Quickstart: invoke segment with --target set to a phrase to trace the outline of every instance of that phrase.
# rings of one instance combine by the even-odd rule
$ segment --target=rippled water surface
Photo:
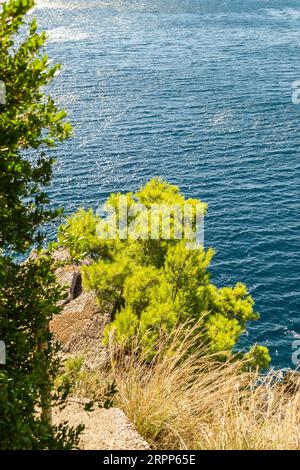
[[[75,128],[75,137],[57,150],[58,161],[51,193],[53,204],[64,205],[69,213],[81,205],[96,207],[110,192],[134,190],[153,175],[161,175],[181,187],[185,194],[203,199],[209,203],[209,214],[206,220],[206,245],[212,245],[217,251],[213,265],[213,279],[220,285],[243,281],[249,286],[262,320],[252,325],[242,343],[259,342],[269,345],[275,367],[291,366],[292,343],[300,332],[299,302],[300,244],[299,239],[300,161],[300,106],[292,103],[292,83],[300,78],[300,1],[284,0],[133,0],[39,1],[35,12],[49,36],[48,53],[63,64],[62,73],[51,89],[60,103],[68,109]]]

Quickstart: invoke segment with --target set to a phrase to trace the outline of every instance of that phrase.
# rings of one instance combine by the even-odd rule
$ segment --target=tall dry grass
[[[140,433],[154,449],[300,449],[300,391],[288,393],[287,388],[282,385],[272,372],[262,378],[257,373],[243,372],[243,363],[236,361],[219,364],[210,356],[194,348],[195,330],[179,330],[175,335],[170,345],[169,339],[162,340],[158,345],[156,355],[150,365],[139,351],[138,343],[134,345],[129,353],[112,354],[109,371],[99,373],[97,377],[98,388],[101,381],[115,379],[118,389],[118,393],[115,398],[115,404],[122,409]],[[84,395],[91,392],[93,386],[90,382],[83,390]]]

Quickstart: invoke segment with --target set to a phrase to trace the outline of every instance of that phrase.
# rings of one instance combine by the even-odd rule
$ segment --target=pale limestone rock
[[[97,408],[93,411],[88,412],[84,410],[83,404],[76,402],[69,402],[67,406],[61,411],[56,409],[53,414],[54,425],[67,420],[70,426],[76,426],[80,424],[84,424],[85,428],[81,436],[79,447],[85,450],[146,450],[150,448],[148,444],[138,433],[133,425],[129,421],[121,409],[115,408],[105,409]]]

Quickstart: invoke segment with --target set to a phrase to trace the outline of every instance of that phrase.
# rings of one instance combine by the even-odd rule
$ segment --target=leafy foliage
[[[84,365],[84,357],[80,356],[72,357],[65,361],[63,371],[56,379],[56,386],[59,388],[69,389],[73,395],[81,397],[82,393],[81,387],[84,386],[84,394],[83,398],[89,398],[85,405],[85,410],[90,412],[93,408],[95,403],[97,403],[98,407],[109,409],[114,405],[114,398],[118,391],[115,380],[108,381],[106,378],[105,383],[96,371],[88,370]]]
[[[48,56],[41,52],[46,39],[45,32],[38,33],[35,19],[27,26],[28,34],[22,33],[22,41],[16,33],[25,27],[24,22],[25,16],[34,4],[34,0],[11,0],[3,3],[0,13],[0,80],[4,82],[6,89],[6,104],[0,106],[0,248],[13,248],[22,251],[28,248],[33,241],[41,241],[41,233],[37,230],[41,224],[50,220],[56,213],[45,207],[49,199],[43,189],[51,180],[54,159],[45,153],[46,147],[52,147],[69,136],[71,131],[70,125],[64,121],[65,111],[58,109],[53,99],[44,93],[44,87],[50,83],[59,70],[59,65],[50,67]],[[26,151],[33,148],[36,153],[29,158]]]
[[[0,262],[0,333],[7,346],[7,359],[6,364],[1,366],[0,373],[0,449],[53,449],[72,448],[78,441],[78,435],[81,429],[69,429],[66,425],[52,426],[46,416],[37,414],[37,409],[44,409],[55,405],[59,406],[64,399],[65,388],[61,387],[56,393],[52,392],[55,378],[59,371],[60,365],[55,353],[55,349],[46,348],[42,350],[41,345],[50,343],[51,337],[48,328],[48,322],[59,310],[56,304],[62,297],[62,293],[55,283],[55,277],[50,256],[42,255],[35,259],[30,259],[25,265],[19,266],[3,258]]]
[[[65,225],[61,225],[59,229],[59,239],[61,244],[68,248],[72,260],[78,261],[84,258],[85,256],[98,257],[102,254],[108,254],[108,252],[106,244],[101,244],[99,239],[96,234],[96,230],[99,220],[93,213],[91,209],[85,211],[81,208],[67,220],[69,222]]]
[[[98,237],[98,254],[90,264],[82,267],[84,287],[93,290],[97,293],[100,303],[112,305],[115,316],[114,321],[105,329],[105,342],[113,335],[117,342],[126,346],[133,336],[139,336],[139,342],[148,352],[149,361],[155,353],[155,344],[161,335],[169,335],[178,324],[191,323],[197,324],[202,332],[201,343],[205,344],[221,359],[230,355],[249,321],[256,320],[260,317],[253,309],[253,300],[244,285],[239,283],[232,287],[219,288],[211,283],[208,270],[213,254],[212,248],[205,251],[201,245],[191,251],[186,243],[190,233],[183,232],[183,240],[178,240],[173,236],[180,223],[173,212],[171,219],[170,239],[163,239],[160,225],[158,239],[151,239],[151,225],[143,208],[134,213],[131,209],[135,203],[142,204],[148,209],[154,204],[173,207],[177,205],[182,208],[188,203],[194,208],[199,204],[206,210],[206,205],[200,201],[184,198],[178,188],[158,178],[154,178],[135,194],[112,194],[106,204],[116,210],[115,220],[120,220],[122,207],[121,198],[126,198],[128,224],[138,229],[138,237],[128,230],[126,238],[122,239],[117,231],[115,239]],[[96,254],[98,227],[102,235],[109,232],[110,217],[104,219],[81,210],[69,218],[63,229],[64,239],[59,236],[59,244],[63,244],[64,240],[84,239],[84,252]],[[266,367],[269,361],[268,350],[261,346],[252,349],[247,356],[250,365]],[[164,215],[163,208],[160,216],[162,221]],[[78,255],[83,253],[79,248]]]
[[[0,366],[0,449],[69,449],[77,445],[81,427],[71,429],[64,423],[58,426],[52,426],[50,418],[51,406],[63,404],[68,391],[62,387],[54,392],[54,381],[59,369],[55,346],[50,347],[51,335],[48,329],[49,320],[59,311],[57,304],[63,294],[56,284],[50,252],[31,257],[23,264],[17,263],[15,255],[23,254],[31,247],[33,242],[40,244],[42,239],[41,224],[53,219],[57,214],[47,206],[48,200],[44,187],[51,181],[53,158],[46,154],[46,149],[55,145],[70,135],[70,125],[64,122],[65,112],[58,109],[52,98],[43,91],[58,71],[58,66],[50,67],[48,57],[41,52],[46,38],[44,33],[38,33],[35,19],[29,24],[25,20],[27,14],[34,4],[33,0],[10,0],[0,5],[0,80],[6,84],[6,103],[0,105],[0,339],[5,342],[7,351],[7,363]]]

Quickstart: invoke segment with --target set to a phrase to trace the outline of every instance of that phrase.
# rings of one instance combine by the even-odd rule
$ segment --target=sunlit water
[[[153,175],[160,175],[179,185],[185,194],[209,202],[209,214],[206,220],[205,241],[217,250],[212,269],[214,281],[220,286],[242,281],[249,285],[262,320],[252,325],[243,340],[245,346],[256,341],[269,345],[275,367],[291,367],[292,343],[300,333],[299,300],[300,245],[299,238],[300,160],[300,107],[292,103],[292,83],[300,77],[300,2],[289,0],[157,0],[57,1],[39,1],[34,13],[49,36],[48,54],[63,65],[62,73],[51,88],[61,105],[68,109],[75,128],[75,137],[56,151],[58,159],[51,198],[54,205],[64,205],[68,213],[81,206],[97,208],[110,192],[134,190]]]

